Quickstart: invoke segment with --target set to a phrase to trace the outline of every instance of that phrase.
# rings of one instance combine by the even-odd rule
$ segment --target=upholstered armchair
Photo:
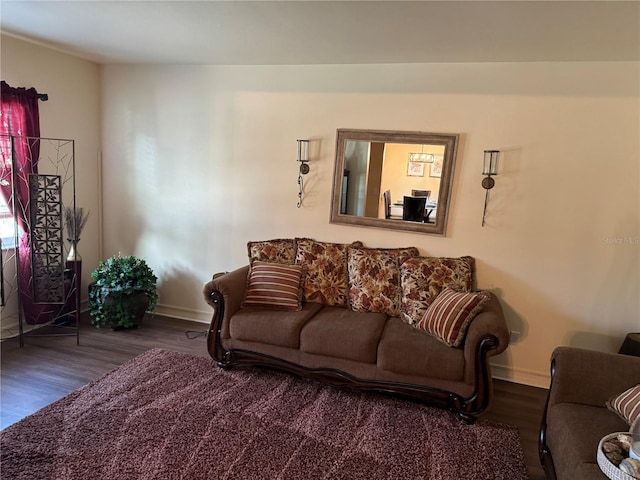
[[[595,351],[570,347],[557,347],[551,356],[551,384],[547,403],[542,420],[539,444],[540,461],[549,479],[566,480],[607,480],[598,465],[596,457],[598,444],[602,437],[611,433],[629,431],[629,425],[617,414],[607,408],[607,401],[640,383],[640,357]]]

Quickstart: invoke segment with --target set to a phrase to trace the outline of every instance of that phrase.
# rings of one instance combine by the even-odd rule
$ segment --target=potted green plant
[[[138,326],[144,317],[145,313],[152,313],[155,309],[158,298],[156,282],[158,278],[144,260],[133,256],[122,256],[118,255],[108,258],[105,262],[100,262],[98,268],[91,273],[93,282],[89,287],[89,295],[91,323],[98,328],[108,326],[114,329],[131,328]]]

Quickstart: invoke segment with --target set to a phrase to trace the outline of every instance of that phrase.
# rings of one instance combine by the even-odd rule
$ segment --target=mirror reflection
[[[336,159],[334,179],[334,190],[331,219],[332,223],[342,223],[444,234],[457,141],[457,135],[439,135],[417,132],[400,132],[339,129],[337,136]]]

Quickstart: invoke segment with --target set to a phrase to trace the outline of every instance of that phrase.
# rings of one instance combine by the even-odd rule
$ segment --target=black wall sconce
[[[303,187],[304,189],[303,180],[303,175],[306,175],[310,170],[308,163],[309,161],[309,140],[305,140],[297,139],[297,161],[300,162],[298,181],[299,190],[297,208],[300,208],[302,205]]]
[[[484,150],[483,167],[482,175],[486,176],[482,181],[482,187],[486,190],[482,221],[482,226],[484,226],[486,212],[489,196],[489,192],[495,185],[495,180],[491,177],[498,174],[498,167],[500,151],[496,150]]]

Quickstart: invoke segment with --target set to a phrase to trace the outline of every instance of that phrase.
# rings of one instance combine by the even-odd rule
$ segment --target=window
[[[0,191],[0,238],[2,250],[15,248],[15,234],[16,222],[5,199],[5,195],[10,194],[11,190],[10,184],[11,178],[11,171],[10,166],[12,161],[8,153],[12,147],[8,137],[3,135],[0,138],[0,186],[2,186],[2,191]]]
[[[15,248],[15,233],[16,223],[5,201],[4,197],[0,194],[0,238],[3,250],[13,248]]]

